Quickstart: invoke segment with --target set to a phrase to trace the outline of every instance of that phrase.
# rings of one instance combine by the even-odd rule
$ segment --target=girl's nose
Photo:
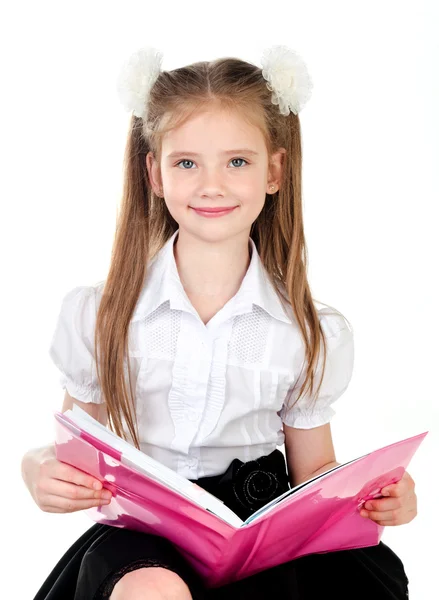
[[[223,194],[224,190],[224,183],[221,175],[217,173],[212,173],[205,176],[200,184],[200,192],[208,195]]]

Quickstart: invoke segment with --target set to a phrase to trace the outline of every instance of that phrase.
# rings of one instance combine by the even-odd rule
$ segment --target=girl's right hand
[[[29,451],[22,459],[22,476],[34,500],[41,510],[48,512],[62,513],[78,511],[110,503],[112,495],[110,491],[102,488],[102,483],[97,479],[70,465],[57,461],[54,445],[44,447]]]

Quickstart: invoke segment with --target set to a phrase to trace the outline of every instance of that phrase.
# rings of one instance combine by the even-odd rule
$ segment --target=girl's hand
[[[417,497],[414,490],[415,484],[411,476],[405,471],[403,476],[399,482],[385,487],[381,490],[381,494],[389,497],[377,499],[368,500],[360,512],[360,516],[368,517],[376,522],[380,525],[391,526],[405,524],[413,520],[417,514]]]
[[[76,468],[56,460],[54,445],[32,450],[25,454],[22,461],[22,476],[35,502],[43,511],[59,513],[72,512],[86,509],[109,503],[111,498],[111,492],[102,488],[100,481]]]

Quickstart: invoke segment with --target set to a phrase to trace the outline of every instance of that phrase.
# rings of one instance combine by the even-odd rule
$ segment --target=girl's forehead
[[[191,150],[196,151],[195,147],[201,143],[208,148],[214,146],[225,152],[232,149],[247,148],[256,152],[263,142],[263,137],[259,128],[251,124],[236,111],[212,110],[207,110],[191,116],[184,122],[163,135],[163,149],[169,152]]]

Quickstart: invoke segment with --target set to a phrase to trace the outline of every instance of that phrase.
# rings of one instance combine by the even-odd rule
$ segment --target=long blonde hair
[[[249,123],[258,127],[263,135],[269,155],[281,147],[286,149],[282,171],[282,180],[279,191],[273,195],[266,195],[264,207],[252,227],[251,234],[266,270],[280,298],[291,306],[305,345],[306,375],[297,400],[309,390],[313,391],[315,370],[323,339],[324,355],[323,371],[326,363],[326,342],[307,280],[307,252],[304,235],[302,207],[302,157],[300,123],[297,114],[283,116],[272,100],[260,67],[236,58],[228,58],[199,62],[169,71],[161,71],[148,96],[147,116],[145,120],[132,115],[125,151],[122,200],[118,214],[110,264],[96,318],[95,339],[97,375],[107,407],[109,428],[126,440],[123,424],[124,419],[134,445],[140,449],[135,412],[135,402],[130,373],[128,387],[125,375],[125,363],[128,359],[128,343],[130,322],[146,276],[148,262],[155,255],[178,228],[163,199],[155,195],[149,180],[145,157],[150,151],[160,163],[162,139],[165,133],[182,124],[199,110],[215,104],[224,109],[237,111]],[[315,394],[316,399],[323,380],[323,373]]]

